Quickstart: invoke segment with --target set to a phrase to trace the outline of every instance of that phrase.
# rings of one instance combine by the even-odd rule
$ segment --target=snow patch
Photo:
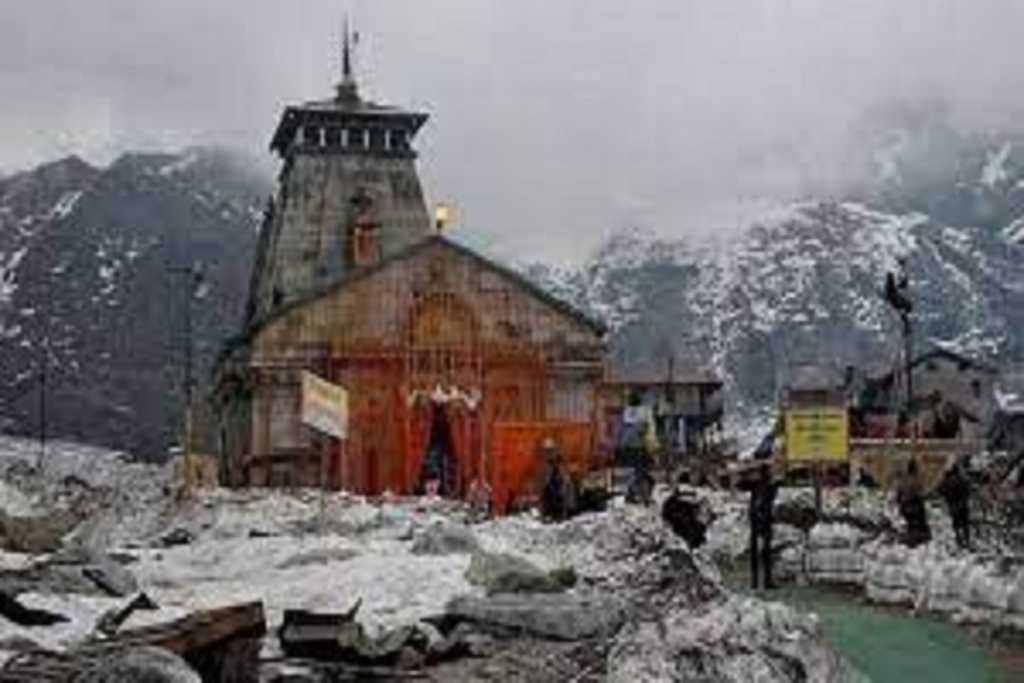
[[[64,193],[50,211],[50,218],[56,220],[60,220],[65,218],[71,214],[83,193],[81,190]]]
[[[0,304],[5,304],[10,303],[17,289],[16,278],[16,270],[23,259],[27,252],[27,246],[12,253],[5,259],[5,254],[0,251]]]
[[[163,166],[158,169],[158,174],[164,177],[169,177],[182,172],[193,166],[199,160],[199,156],[194,150],[186,153],[174,161]]]
[[[1012,149],[1012,143],[1006,143],[996,152],[988,152],[986,163],[982,170],[981,179],[981,183],[990,189],[994,189],[999,184],[1006,182],[1008,175],[1005,167],[1005,163],[1008,159]]]

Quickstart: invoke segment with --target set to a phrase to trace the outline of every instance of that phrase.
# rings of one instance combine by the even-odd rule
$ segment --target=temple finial
[[[339,100],[358,99],[357,84],[353,73],[352,62],[352,52],[354,45],[358,43],[358,33],[352,34],[350,30],[348,14],[344,19],[343,29],[342,60],[342,79],[337,88]]]

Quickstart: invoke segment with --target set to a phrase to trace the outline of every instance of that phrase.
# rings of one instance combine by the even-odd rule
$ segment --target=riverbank
[[[933,541],[927,545],[911,550],[897,543],[900,520],[884,494],[859,489],[828,492],[822,521],[813,520],[813,493],[791,488],[780,494],[774,540],[776,575],[783,585],[779,590],[758,594],[816,616],[826,639],[866,680],[882,683],[977,681],[1000,683],[1024,680],[1024,633],[1021,616],[1024,591],[1024,564],[1003,549],[985,546],[970,554],[957,550],[944,511],[932,508]],[[702,491],[715,514],[706,549],[722,569],[726,581],[733,590],[749,592],[745,495]]]
[[[1019,643],[1003,644],[994,641],[987,629],[957,625],[930,614],[915,613],[904,608],[873,604],[850,588],[822,585],[789,585],[771,592],[758,594],[763,598],[777,600],[795,609],[815,616],[827,641],[847,660],[855,671],[854,680],[875,683],[907,683],[911,681],[926,681],[930,683],[1013,683],[1024,680],[1024,648]],[[748,575],[731,577],[734,590],[748,590]]]

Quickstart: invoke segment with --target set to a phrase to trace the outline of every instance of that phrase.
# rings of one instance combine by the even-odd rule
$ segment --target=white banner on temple
[[[301,418],[303,423],[320,431],[343,440],[347,438],[349,417],[348,410],[348,393],[345,388],[328,382],[309,372],[302,372]]]
[[[454,402],[462,402],[471,410],[475,410],[479,405],[482,399],[481,393],[478,389],[464,390],[456,386],[446,388],[438,384],[432,391],[418,390],[411,391],[407,402],[411,406],[421,399],[427,399],[434,403],[443,404]]]

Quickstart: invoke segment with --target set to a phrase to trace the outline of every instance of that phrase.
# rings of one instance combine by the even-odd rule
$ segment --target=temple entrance
[[[432,414],[430,434],[423,457],[418,489],[424,492],[445,496],[456,493],[458,479],[457,462],[448,411],[444,404],[435,403],[432,407]]]

